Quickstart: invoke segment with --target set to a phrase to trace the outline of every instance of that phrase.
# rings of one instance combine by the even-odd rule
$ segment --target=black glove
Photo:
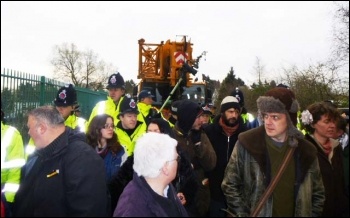
[[[195,145],[201,141],[201,131],[195,130],[191,130],[191,137],[190,135],[192,143]]]

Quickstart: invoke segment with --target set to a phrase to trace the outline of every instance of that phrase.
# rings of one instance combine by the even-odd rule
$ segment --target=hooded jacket
[[[85,135],[66,127],[66,130],[50,144],[46,147],[37,151],[30,157],[23,169],[23,175],[20,187],[15,197],[14,214],[15,217],[37,217],[41,216],[50,217],[56,216],[63,217],[82,216],[86,217],[89,216],[100,217],[108,215],[108,195],[105,175],[104,162],[94,150],[85,141]]]
[[[271,180],[271,168],[265,140],[265,128],[262,126],[257,128],[249,130],[239,135],[238,140],[232,153],[230,160],[226,169],[224,179],[221,186],[227,201],[228,211],[238,216],[248,216],[255,208],[257,204]],[[325,199],[324,194],[325,194],[315,147],[304,139],[297,139],[297,146],[294,154],[295,170],[296,168],[294,198],[295,200],[294,217],[313,217],[321,215]],[[271,217],[273,202],[271,195],[258,215],[259,216]]]

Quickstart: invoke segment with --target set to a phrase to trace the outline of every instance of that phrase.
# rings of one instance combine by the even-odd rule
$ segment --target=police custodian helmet
[[[125,83],[123,78],[120,74],[119,72],[116,73],[111,75],[108,80],[108,84],[106,88],[108,89],[113,88],[121,88],[125,89]]]
[[[77,104],[77,95],[76,90],[75,90],[73,85],[71,84],[67,84],[59,89],[54,100],[54,104],[57,106],[69,106]]]

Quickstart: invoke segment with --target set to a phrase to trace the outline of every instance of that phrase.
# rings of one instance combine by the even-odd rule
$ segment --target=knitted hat
[[[296,129],[297,119],[297,113],[299,109],[299,103],[295,98],[295,94],[289,89],[281,87],[276,87],[266,92],[264,96],[260,96],[257,100],[257,104],[259,116],[263,121],[262,113],[283,113],[287,115],[288,123],[289,121],[288,128],[288,135],[292,137],[303,138],[302,133]]]
[[[178,119],[177,123],[179,128],[180,127],[182,129],[184,134],[187,134],[191,129],[197,117],[201,115],[204,112],[200,109],[202,108],[196,103],[186,99],[187,100],[181,100],[181,102],[179,104],[177,112]]]
[[[108,80],[108,84],[106,88],[108,89],[111,88],[121,88],[125,89],[125,83],[123,78],[120,74],[119,72],[116,73],[111,75]]]
[[[239,110],[240,112],[241,108],[239,102],[237,98],[232,96],[227,96],[222,100],[221,105],[221,113],[223,113],[227,110],[231,108],[234,108]]]
[[[69,106],[77,104],[77,95],[76,90],[75,90],[73,85],[71,84],[67,84],[59,89],[54,100],[54,104],[57,106]]]
[[[120,112],[118,116],[122,115],[126,113],[132,113],[139,114],[139,111],[136,103],[134,99],[129,97],[125,96],[121,103],[120,108]]]

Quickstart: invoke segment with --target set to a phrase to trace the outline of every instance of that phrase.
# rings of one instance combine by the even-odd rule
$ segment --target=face
[[[107,139],[111,139],[113,137],[114,129],[114,124],[112,118],[108,117],[104,126],[100,131],[101,131],[102,138]]]
[[[134,129],[136,127],[137,121],[137,114],[133,113],[125,113],[124,115],[120,116],[120,120],[122,123],[123,128],[126,129]]]
[[[152,97],[148,97],[144,98],[142,102],[146,104],[147,105],[152,105],[153,101]]]
[[[45,129],[43,127],[33,116],[29,116],[28,119],[27,123],[28,131],[28,135],[33,139],[34,143],[38,149],[43,148],[45,145],[43,141],[43,134]]]
[[[109,95],[113,100],[114,102],[118,102],[120,99],[123,94],[124,96],[125,90],[121,88],[109,88],[108,91]]]
[[[264,113],[263,115],[262,113],[265,128],[266,134],[274,140],[278,142],[283,142],[286,140],[288,125],[287,115],[283,113]]]
[[[210,115],[208,114],[202,114],[200,117],[201,120],[203,124],[209,123],[210,119]]]
[[[317,135],[323,138],[333,138],[336,132],[336,124],[334,120],[329,119],[327,115],[322,115],[320,120],[317,123],[313,124],[313,128],[315,129],[314,135]]]
[[[197,130],[199,130],[200,129],[202,125],[202,121],[199,115],[195,120],[192,126],[192,129]]]
[[[240,111],[234,108],[231,108],[227,110],[224,113],[224,118],[223,116],[225,123],[229,126],[230,126],[236,123],[240,115]]]
[[[56,106],[56,108],[64,119],[66,120],[71,114],[72,111],[74,111],[74,106]]]
[[[155,132],[160,133],[160,130],[158,125],[154,123],[150,123],[147,128],[147,132]]]

